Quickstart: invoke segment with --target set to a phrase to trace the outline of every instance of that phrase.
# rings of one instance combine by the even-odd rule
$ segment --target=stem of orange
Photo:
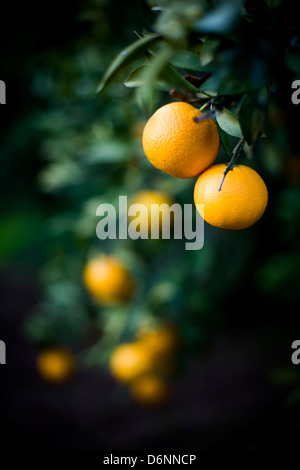
[[[205,101],[207,102],[203,104],[204,105],[200,107],[199,111],[202,112],[204,110],[210,105],[211,101],[212,100],[207,100],[209,101]]]
[[[240,154],[245,143],[245,139],[243,138],[241,138],[236,146],[233,150],[232,153],[232,157],[228,165],[224,171],[223,174],[222,180],[218,189],[218,191],[221,191],[222,187],[223,184],[226,176],[229,171],[233,170],[233,168]]]

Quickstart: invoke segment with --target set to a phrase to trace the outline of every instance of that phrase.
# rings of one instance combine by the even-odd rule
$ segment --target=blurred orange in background
[[[76,361],[73,354],[70,350],[65,347],[60,346],[58,347],[54,347],[40,352],[37,358],[37,368],[42,378],[49,382],[58,383],[63,383],[69,381],[74,375],[77,368]]]
[[[83,277],[85,285],[94,300],[104,304],[115,304],[129,301],[134,293],[134,281],[129,271],[122,262],[122,261],[112,256],[102,255],[88,262],[85,267]]]

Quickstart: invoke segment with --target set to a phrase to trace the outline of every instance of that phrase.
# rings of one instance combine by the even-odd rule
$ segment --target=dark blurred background
[[[156,243],[141,241],[98,242],[95,235],[95,207],[102,202],[112,202],[118,194],[131,194],[143,188],[161,189],[182,203],[192,203],[193,181],[177,181],[152,169],[144,160],[141,144],[141,130],[147,116],[139,108],[133,92],[118,82],[101,95],[95,95],[97,83],[116,54],[136,38],[134,31],[152,30],[155,15],[143,1],[114,2],[89,0],[75,2],[63,10],[61,3],[5,5],[1,7],[0,30],[0,78],[7,86],[7,104],[0,107],[1,210],[0,231],[0,338],[7,346],[7,365],[0,366],[0,414],[5,440],[18,448],[63,449],[112,449],[143,450],[240,448],[251,449],[297,444],[299,429],[300,374],[291,361],[291,345],[300,332],[299,307],[300,162],[297,129],[299,113],[290,100],[289,77],[282,76],[281,90],[269,106],[266,141],[255,146],[253,165],[263,176],[268,186],[270,201],[263,219],[250,229],[240,232],[223,231],[205,226],[205,247],[198,252],[187,252],[178,240]],[[81,274],[89,252],[98,248],[124,257],[135,272],[140,273],[144,304],[138,306],[141,316],[151,315],[176,323],[182,332],[183,342],[171,399],[162,409],[146,409],[138,406],[114,382],[103,359],[108,354],[101,345],[101,338],[116,339],[106,323],[107,312],[92,305],[82,285]],[[59,386],[46,383],[36,371],[36,356],[42,348],[53,344],[66,344],[73,350],[82,366],[72,381]],[[168,93],[159,94],[159,105],[169,101]],[[108,314],[118,322],[119,310]],[[99,340],[100,353],[94,355]],[[124,314],[130,315],[130,305]]]

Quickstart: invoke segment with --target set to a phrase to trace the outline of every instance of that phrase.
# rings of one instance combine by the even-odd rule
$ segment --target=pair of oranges
[[[167,379],[172,373],[174,369],[174,356],[179,344],[179,334],[177,330],[173,325],[166,324],[156,328],[138,332],[136,340],[130,343],[125,343],[118,346],[113,350],[110,358],[109,365],[112,375],[120,382],[128,386],[132,398],[139,403],[146,406],[158,406],[164,404],[170,396],[170,390]]]
[[[150,162],[157,168],[168,174],[178,178],[190,178],[198,176],[194,191],[194,200],[198,211],[205,221],[214,226],[227,229],[243,229],[249,227],[259,220],[265,210],[268,199],[268,193],[265,183],[255,170],[243,165],[236,165],[227,174],[221,189],[219,190],[226,164],[213,165],[219,151],[220,141],[217,127],[213,119],[207,118],[199,111],[190,104],[183,102],[173,102],[158,109],[147,122],[143,134],[143,147],[146,155]]]

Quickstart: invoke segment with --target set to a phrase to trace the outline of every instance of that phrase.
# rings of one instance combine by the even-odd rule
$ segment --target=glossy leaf
[[[216,119],[220,128],[228,134],[235,137],[239,137],[239,138],[243,137],[240,125],[238,119],[226,109],[224,108],[222,112],[216,115]]]

